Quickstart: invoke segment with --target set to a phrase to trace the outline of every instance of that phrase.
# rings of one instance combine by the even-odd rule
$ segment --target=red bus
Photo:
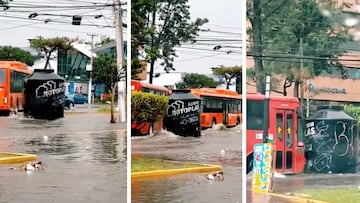
[[[300,109],[300,103],[297,98],[280,96],[270,96],[269,109],[269,127],[268,131],[269,139],[275,143],[276,150],[275,159],[275,171],[282,173],[300,173],[304,171],[305,163],[304,129],[304,121]],[[247,93],[247,104],[246,137],[247,173],[251,172],[253,165],[253,150],[255,144],[263,142],[263,124],[264,104],[265,96],[257,93]]]
[[[16,113],[23,110],[23,102],[24,104],[23,95],[24,79],[32,73],[32,71],[27,65],[20,62],[14,61],[0,61],[0,112],[6,115],[10,115],[10,113]]]
[[[131,91],[151,93],[161,95],[168,96],[170,92],[167,88],[160,86],[144,82],[143,81],[131,80]],[[132,136],[135,135],[152,135],[154,131],[160,130],[163,126],[162,127],[163,121],[161,120],[154,123],[146,123],[148,122],[140,123],[131,123],[131,132]]]
[[[222,123],[228,127],[232,127],[236,126],[242,122],[242,96],[235,91],[223,89],[207,88],[200,88],[198,89],[191,89],[192,94],[193,94],[201,99],[201,112],[200,116],[201,128],[205,129],[213,127],[214,125]]]

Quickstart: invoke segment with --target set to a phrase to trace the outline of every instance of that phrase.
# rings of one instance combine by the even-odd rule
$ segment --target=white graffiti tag
[[[335,138],[335,142],[333,146],[333,150],[336,155],[340,156],[344,156],[348,154],[350,151],[351,155],[352,155],[354,151],[353,146],[353,141],[352,137],[353,135],[349,133],[348,135],[345,134],[347,129],[347,123],[340,121],[338,121],[335,126],[334,133]]]

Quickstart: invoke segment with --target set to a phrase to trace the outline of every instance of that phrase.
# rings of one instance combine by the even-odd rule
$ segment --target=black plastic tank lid
[[[34,69],[34,72],[38,72],[47,73],[52,73],[55,71],[52,69]]]
[[[173,90],[171,95],[169,96],[169,100],[198,100],[201,99],[191,93],[191,90],[187,89],[180,89],[178,90]]]

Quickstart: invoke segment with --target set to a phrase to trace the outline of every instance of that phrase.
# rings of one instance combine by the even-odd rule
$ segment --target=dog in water
[[[25,171],[36,171],[41,170],[43,169],[42,164],[42,162],[40,161],[37,162],[23,163],[18,169]],[[10,170],[14,170],[17,169],[13,167],[11,168],[10,169]]]
[[[223,172],[221,171],[219,172],[214,172],[210,174],[206,174],[205,177],[206,179],[211,180],[218,180],[223,181],[224,179]]]

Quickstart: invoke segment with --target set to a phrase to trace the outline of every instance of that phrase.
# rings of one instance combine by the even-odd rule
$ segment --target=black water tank
[[[316,173],[352,173],[356,172],[358,145],[357,147],[358,138],[357,133],[358,125],[357,120],[343,112],[343,107],[335,106],[321,106],[313,115],[306,120],[306,137],[305,141],[306,147],[307,169]]]
[[[53,70],[47,69],[35,69],[32,75],[25,79],[24,86],[24,95],[25,99],[24,112],[25,117],[31,117],[37,119],[44,119],[53,120],[59,118],[64,117],[64,96],[65,88],[64,84],[65,80],[61,77],[59,75],[55,74]]]
[[[164,127],[169,131],[181,136],[193,136],[198,137],[201,135],[200,120],[200,99],[192,94],[190,90],[173,90],[172,94],[169,97],[169,106],[166,115],[164,119]]]

